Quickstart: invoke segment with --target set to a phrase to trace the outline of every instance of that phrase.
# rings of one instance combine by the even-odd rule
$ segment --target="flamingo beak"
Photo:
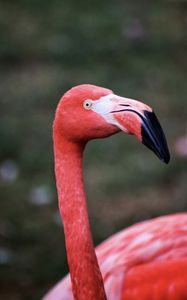
[[[159,159],[168,164],[170,160],[170,155],[165,135],[159,122],[154,112],[150,112],[145,110],[144,113],[144,117],[142,117],[141,129],[142,143],[150,149],[157,155]]]
[[[157,155],[159,159],[166,163],[169,163],[170,156],[166,139],[164,133],[160,124],[156,116],[151,107],[139,101],[131,99],[124,98],[113,94],[110,94],[102,99],[101,103],[95,104],[100,107],[94,110],[98,112],[105,118],[107,122],[116,126],[123,131],[129,134],[133,134],[146,146],[150,149]]]
[[[121,100],[124,98],[121,98],[116,108],[110,112],[113,114],[113,117],[119,124],[120,129],[130,134],[134,134],[142,143],[150,149],[157,155],[159,159],[168,164],[170,159],[170,154],[168,148],[167,142],[162,128],[155,114],[152,109],[147,105],[141,102],[135,100],[127,99]]]

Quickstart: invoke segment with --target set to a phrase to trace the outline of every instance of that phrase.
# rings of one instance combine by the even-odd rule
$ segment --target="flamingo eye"
[[[85,100],[83,104],[83,107],[88,110],[91,109],[92,105],[92,101],[90,100]]]

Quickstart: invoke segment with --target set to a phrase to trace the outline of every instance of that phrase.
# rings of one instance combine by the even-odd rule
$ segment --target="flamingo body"
[[[96,249],[96,253],[101,271],[108,300],[187,300],[187,214],[182,213],[173,215],[156,218],[152,220],[142,222],[134,225],[112,236],[99,245]],[[70,277],[68,275],[53,288],[44,300],[73,300]]]
[[[53,289],[44,299],[49,300],[136,300],[186,300],[187,296],[185,282],[187,282],[187,214],[181,214],[163,217],[141,223],[124,230],[108,239],[94,250],[93,241],[90,229],[82,172],[82,161],[84,149],[89,140],[97,138],[104,138],[121,131],[135,135],[137,139],[153,151],[165,163],[169,162],[170,157],[165,136],[158,120],[151,107],[139,101],[115,95],[111,90],[91,85],[80,85],[65,93],[58,105],[56,112],[53,129],[55,168],[59,207],[64,227],[67,256],[70,274]]]
[[[124,286],[121,299],[126,300],[134,300],[138,299],[143,300],[147,300],[151,299],[158,300],[177,300],[181,299],[185,300],[187,297],[187,287],[186,283],[187,277],[187,259],[181,259],[177,260],[152,263],[147,265],[135,267],[127,276]]]

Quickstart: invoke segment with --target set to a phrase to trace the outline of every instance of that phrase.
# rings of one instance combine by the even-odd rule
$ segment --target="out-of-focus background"
[[[187,141],[185,136],[187,132],[187,101],[186,97],[187,87],[186,79],[187,71],[187,2],[182,0],[144,1],[118,1],[34,0],[30,1],[20,0],[1,0],[0,5],[0,300],[38,300],[56,282],[67,272],[67,267],[64,243],[63,227],[58,213],[57,200],[53,170],[53,159],[51,129],[55,108],[60,97],[68,88],[81,83],[90,83],[107,87],[113,89],[115,93],[137,99],[141,99],[154,107],[166,133],[171,151],[171,163],[167,166],[161,163],[152,153],[133,138],[121,133],[108,139],[91,142],[87,148],[84,169],[89,206],[90,218],[95,244],[99,243],[111,234],[133,223],[160,215],[187,210]]]

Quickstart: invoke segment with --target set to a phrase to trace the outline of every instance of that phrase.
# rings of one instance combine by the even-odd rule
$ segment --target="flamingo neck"
[[[67,140],[60,134],[54,130],[54,145],[55,169],[58,197],[60,213],[63,221],[65,236],[66,249],[71,278],[74,297],[77,300],[106,300],[102,277],[98,264],[93,244],[89,223],[87,205],[84,190],[82,171],[82,158],[85,145],[71,142]]]

